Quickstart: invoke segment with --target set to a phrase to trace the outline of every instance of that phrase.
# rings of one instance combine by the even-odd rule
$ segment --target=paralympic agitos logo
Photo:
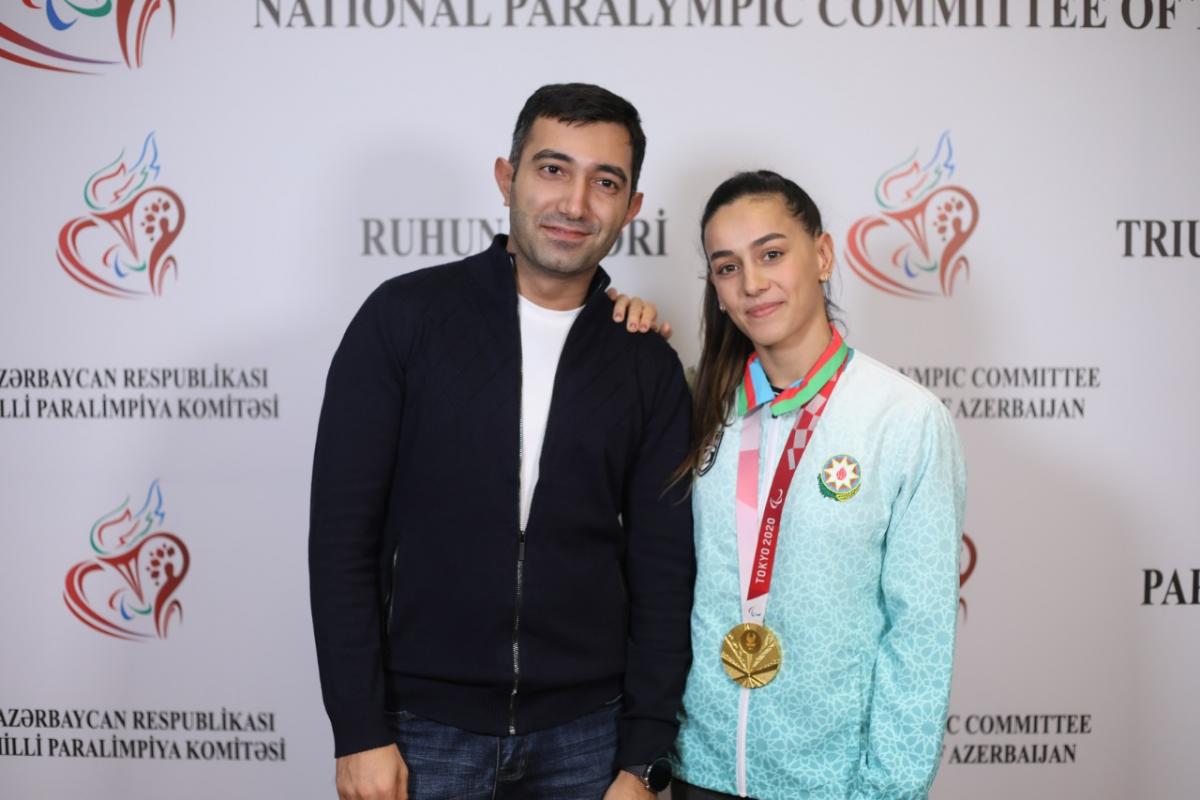
[[[915,152],[882,175],[876,183],[875,198],[880,207],[880,214],[860,218],[852,225],[847,236],[845,255],[850,268],[867,283],[888,294],[916,299],[952,296],[959,281],[968,277],[970,266],[964,247],[977,226],[980,211],[974,197],[965,187],[949,182],[956,170],[953,148],[948,130],[941,135],[932,158],[922,165]]]
[[[94,555],[70,568],[65,579],[64,600],[71,613],[89,628],[115,638],[130,640],[166,638],[171,624],[182,618],[182,605],[174,595],[189,571],[189,550],[178,536],[160,529],[165,518],[161,488],[157,479],[149,487],[145,501],[137,511],[133,511],[128,497],[114,510],[100,517],[90,528],[89,542]]]
[[[153,21],[161,10],[169,17],[170,31],[174,34],[175,0],[35,0],[20,0],[25,13],[14,13],[4,22],[0,22],[0,58],[25,66],[62,73],[91,74],[118,66],[122,62],[114,60],[118,53],[128,68],[142,67],[145,43]],[[18,0],[6,0],[9,6],[17,6]],[[101,26],[115,28],[110,35]]]
[[[146,138],[136,161],[126,162],[124,151],[113,161],[93,173],[86,182],[83,195],[90,212],[66,223],[59,232],[57,260],[68,275],[82,286],[107,296],[129,298],[162,295],[166,275],[177,271],[176,260],[169,250],[181,231],[185,218],[184,202],[172,189],[156,184],[160,172],[156,136],[151,132]]]
[[[977,559],[977,547],[969,535],[964,531],[962,535],[959,563],[960,576],[959,589],[960,587],[959,608],[965,621],[967,614],[967,601],[961,591],[975,570]]]

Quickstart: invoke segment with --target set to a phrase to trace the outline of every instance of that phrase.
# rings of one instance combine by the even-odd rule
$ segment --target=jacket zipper
[[[524,455],[523,428],[523,351],[520,343],[519,314],[518,309],[518,480],[517,510],[518,514],[518,549],[516,571],[515,609],[512,642],[513,668],[513,679],[510,694],[508,735],[516,735],[516,709],[520,678],[520,654],[519,633],[523,594],[523,582],[526,536],[526,530],[520,525],[521,503],[521,477]],[[595,288],[585,300],[585,305],[597,294],[603,292],[606,283]],[[549,428],[547,419],[547,433]]]
[[[519,533],[517,569],[516,582],[516,611],[514,620],[512,650],[513,656],[513,681],[510,695],[508,732],[511,736],[517,733],[515,716],[520,674],[519,631],[523,586],[523,568],[525,545],[525,532],[522,528]]]
[[[510,694],[508,734],[513,736],[517,733],[515,717],[520,675],[520,651],[519,636],[520,620],[523,596],[523,579],[526,533],[520,522],[521,508],[521,474],[523,466],[523,403],[522,399],[523,385],[523,354],[518,336],[518,488],[517,502],[518,522],[518,548],[516,570],[515,609],[512,642],[513,680]]]
[[[389,637],[392,623],[394,604],[396,577],[396,567],[400,544],[398,541],[394,548],[391,563],[391,571],[390,575],[391,579],[385,605],[387,610],[385,625],[385,635]]]

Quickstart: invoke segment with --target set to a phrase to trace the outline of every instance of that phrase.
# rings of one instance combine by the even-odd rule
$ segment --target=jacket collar
[[[465,262],[475,282],[484,290],[500,299],[511,299],[515,301],[516,289],[515,273],[512,257],[507,250],[508,235],[500,234],[495,236],[491,245],[487,250],[469,258]],[[598,296],[602,297],[612,280],[602,266],[597,266],[584,300],[585,306],[590,304]]]
[[[769,404],[771,416],[776,417],[796,410],[807,403],[823,388],[853,354],[853,350],[847,346],[838,330],[831,325],[831,341],[806,375],[777,393],[770,383],[757,353],[753,351],[747,360],[742,383],[737,390],[736,407],[739,416],[745,416],[764,404]]]

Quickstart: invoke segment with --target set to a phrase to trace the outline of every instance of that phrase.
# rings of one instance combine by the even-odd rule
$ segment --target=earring
[[[724,305],[719,304],[719,310],[721,313],[725,313],[726,309]]]

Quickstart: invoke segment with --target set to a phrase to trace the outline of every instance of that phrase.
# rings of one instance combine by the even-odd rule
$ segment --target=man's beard
[[[554,212],[530,216],[519,210],[515,197],[510,207],[510,237],[513,248],[535,269],[562,277],[568,277],[594,269],[611,248],[616,238],[615,234],[607,241],[598,240],[582,241],[576,248],[558,247],[551,241],[547,241],[540,228],[544,224],[585,233],[594,237],[598,230],[597,224],[576,221]]]

